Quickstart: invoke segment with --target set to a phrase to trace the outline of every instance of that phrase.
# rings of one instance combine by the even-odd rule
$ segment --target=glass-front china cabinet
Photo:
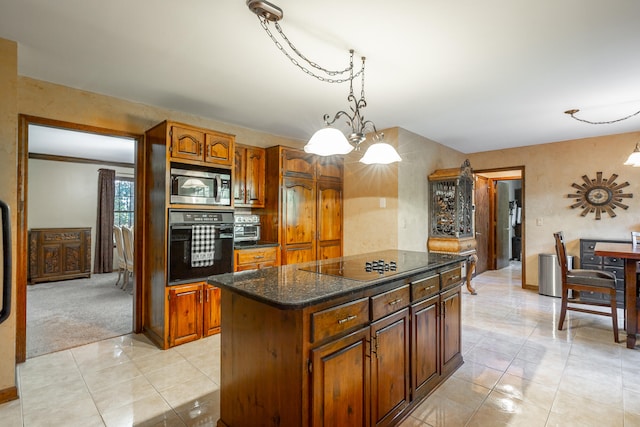
[[[459,168],[437,170],[429,176],[429,231],[428,248],[430,252],[451,253],[467,256],[466,276],[467,288],[471,294],[476,294],[475,289],[471,287],[471,278],[477,261],[474,222],[473,195],[474,188],[473,171],[467,159]]]

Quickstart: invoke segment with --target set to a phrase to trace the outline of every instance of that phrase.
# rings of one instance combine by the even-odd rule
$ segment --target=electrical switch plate
[[[536,225],[538,226],[542,226],[543,224],[543,219],[541,218],[537,218],[536,221]]]
[[[380,198],[379,201],[379,207],[382,208],[386,208],[386,198]]]

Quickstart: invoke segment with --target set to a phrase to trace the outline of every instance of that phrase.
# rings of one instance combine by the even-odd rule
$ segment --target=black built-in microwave
[[[182,167],[171,167],[171,191],[170,202],[173,204],[186,204],[220,206],[231,206],[231,175],[229,170],[212,168],[200,169],[188,168],[181,164]]]

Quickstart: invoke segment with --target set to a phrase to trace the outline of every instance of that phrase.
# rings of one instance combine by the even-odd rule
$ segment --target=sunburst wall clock
[[[632,193],[623,193],[623,188],[629,186],[628,182],[617,184],[615,181],[619,175],[613,173],[609,179],[602,179],[602,172],[596,172],[596,179],[591,179],[586,175],[581,176],[584,182],[580,184],[574,183],[571,186],[577,190],[575,194],[568,194],[569,198],[577,199],[575,203],[570,208],[579,208],[583,209],[581,213],[583,217],[590,213],[595,213],[595,219],[600,221],[603,211],[608,213],[611,218],[616,216],[614,210],[618,207],[626,210],[629,207],[621,202],[625,198],[632,198]]]

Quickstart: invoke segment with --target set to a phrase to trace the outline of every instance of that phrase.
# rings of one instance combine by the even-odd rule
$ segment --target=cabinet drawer
[[[410,285],[406,285],[387,292],[371,297],[371,304],[372,320],[374,321],[409,305],[410,299]]]
[[[614,257],[608,257],[608,256],[603,258],[603,264],[606,266],[615,266],[624,267],[624,261],[622,258]]]
[[[236,251],[236,265],[239,265],[252,263],[256,263],[275,262],[277,254],[276,247],[268,247],[270,248],[246,249],[241,249]]]
[[[586,240],[582,240],[581,243],[581,251],[583,255],[592,254],[594,254],[593,253],[595,249],[596,241]]]
[[[311,314],[311,342],[316,342],[321,340],[341,333],[355,327],[369,323],[369,298],[363,298],[358,300],[316,312]]]
[[[581,262],[581,266],[584,265],[594,265],[599,266],[602,262],[602,258],[601,256],[597,256],[592,253],[591,254],[587,253],[583,253],[582,255]]]
[[[440,278],[438,274],[434,274],[434,275],[413,281],[411,284],[411,291],[412,301],[417,301],[439,292],[440,288]]]
[[[460,283],[462,279],[461,272],[461,267],[459,266],[452,269],[441,272],[441,289],[445,289],[451,286],[456,285]]]

